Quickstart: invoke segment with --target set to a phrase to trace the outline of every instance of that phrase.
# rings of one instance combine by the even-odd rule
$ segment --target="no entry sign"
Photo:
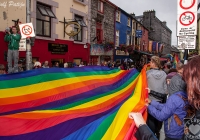
[[[178,23],[177,28],[177,36],[180,36],[197,35],[197,6],[198,0],[177,0],[178,2],[178,14],[177,19]]]
[[[20,38],[24,39],[30,37],[34,37],[35,35],[32,23],[28,23],[24,24],[20,24],[19,27],[20,27],[21,35],[22,37]]]

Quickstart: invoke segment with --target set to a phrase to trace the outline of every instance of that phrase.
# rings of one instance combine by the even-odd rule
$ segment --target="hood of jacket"
[[[152,75],[155,79],[159,80],[163,78],[165,75],[166,77],[166,73],[164,71],[155,69],[151,69],[150,71],[150,75]]]

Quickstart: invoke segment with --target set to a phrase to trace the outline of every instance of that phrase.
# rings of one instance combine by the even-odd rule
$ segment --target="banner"
[[[152,43],[154,42],[150,41],[149,40],[149,44],[148,51],[151,52],[152,52]]]
[[[156,48],[157,42],[154,41],[152,45],[152,51],[155,52],[156,50]]]
[[[134,121],[128,118],[128,114],[133,111],[138,112],[144,112],[144,118],[147,119],[147,113],[145,108],[145,98],[148,97],[147,92],[146,67],[140,73],[135,69],[127,71],[116,69],[110,69],[106,67],[84,67],[80,68],[76,68],[66,69],[62,68],[40,69],[7,75],[0,75],[0,140],[7,140],[11,139],[22,140],[42,140],[46,139],[51,140],[96,140],[132,140],[136,127]]]

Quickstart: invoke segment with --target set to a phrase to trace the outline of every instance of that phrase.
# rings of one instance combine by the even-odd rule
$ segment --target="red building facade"
[[[34,46],[32,48],[32,55],[33,61],[38,61],[40,62],[49,61],[50,66],[55,62],[63,63],[67,62],[70,64],[77,61],[83,61],[86,65],[89,61],[90,51],[90,49],[88,45],[86,49],[86,45],[73,43],[75,42],[74,41],[64,40],[60,40],[56,39],[55,41],[51,41],[47,40],[36,39],[35,42]],[[4,41],[5,32],[0,32],[0,42],[1,46],[0,53],[0,64],[2,64],[6,65],[7,63],[5,54],[8,49],[8,43]],[[49,43],[60,44],[67,45],[68,50],[66,53],[62,54],[55,54],[50,51],[49,51],[48,47]],[[26,56],[26,52],[24,51],[20,51],[19,56],[20,60],[25,60]]]

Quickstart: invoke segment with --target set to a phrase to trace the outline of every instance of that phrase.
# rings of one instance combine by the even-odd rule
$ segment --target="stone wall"
[[[159,20],[156,16],[156,12],[154,11],[148,11],[143,13],[143,25],[149,29],[149,39],[153,40],[154,41],[161,42],[169,46],[171,46],[171,35],[172,33],[170,29]]]
[[[97,40],[93,41],[96,36],[96,23],[98,22],[102,24],[103,32],[103,40],[105,41],[109,41],[114,42],[114,33],[115,27],[114,29],[115,17],[115,11],[114,7],[110,6],[109,4],[105,2],[104,5],[104,12],[103,14],[98,12],[98,0],[91,0],[91,28],[91,40],[90,38],[91,43],[97,43]]]

